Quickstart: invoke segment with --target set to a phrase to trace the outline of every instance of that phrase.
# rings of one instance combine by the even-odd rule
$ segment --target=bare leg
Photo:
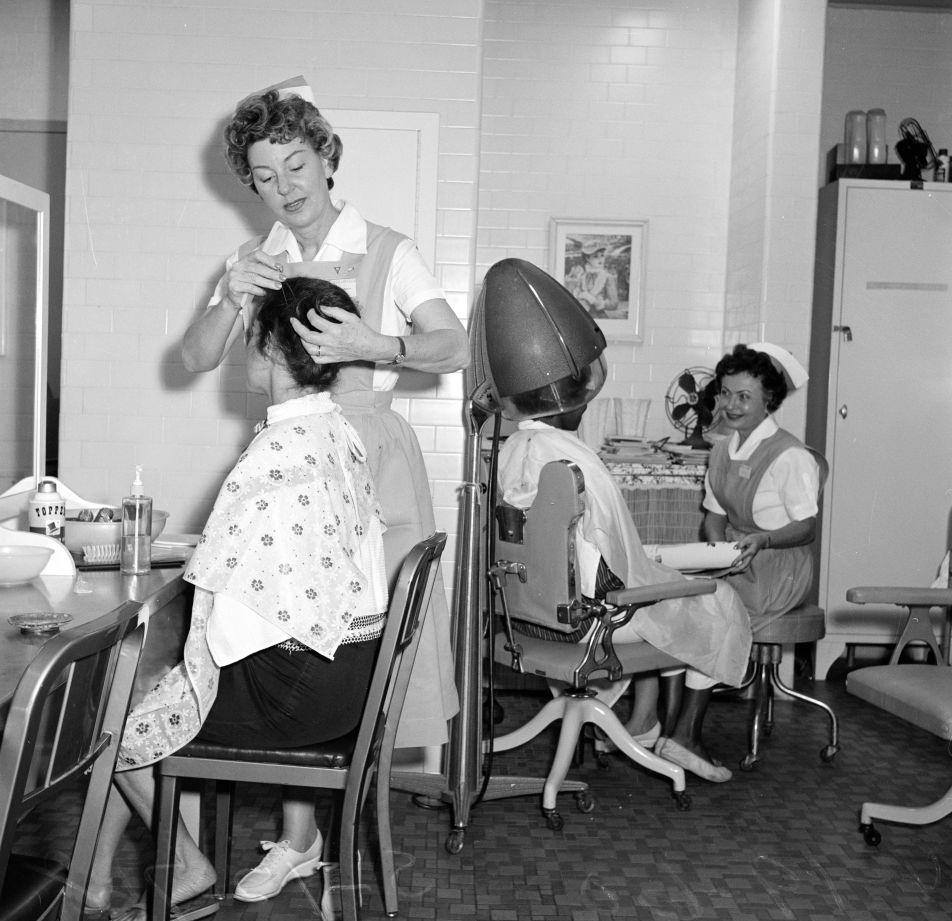
[[[283,824],[280,840],[288,840],[292,849],[297,851],[304,852],[310,849],[315,842],[318,832],[315,816],[313,799],[303,799],[294,797],[289,789],[288,795],[282,802]]]
[[[176,837],[175,864],[173,875],[172,903],[176,904],[189,900],[211,888],[216,880],[216,874],[213,866],[200,850],[180,818]],[[155,779],[152,767],[116,773],[116,782],[131,806],[149,829],[153,827],[153,811],[155,800]]]
[[[93,862],[87,894],[86,907],[91,910],[105,909],[109,907],[112,895],[112,870],[113,860],[132,813],[124,798],[114,784],[111,788]]]
[[[652,729],[658,722],[659,681],[657,675],[653,673],[636,677],[632,679],[633,691],[633,698],[631,714],[625,727],[631,735],[636,736],[642,735]]]

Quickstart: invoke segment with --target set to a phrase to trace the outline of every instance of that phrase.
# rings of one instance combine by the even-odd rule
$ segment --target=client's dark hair
[[[347,293],[329,281],[300,277],[285,280],[280,289],[270,290],[263,296],[256,320],[253,345],[263,354],[269,347],[280,350],[289,373],[299,386],[326,389],[336,380],[342,363],[321,364],[315,363],[305,349],[302,341],[290,323],[290,318],[296,318],[308,329],[314,328],[307,318],[308,311],[313,308],[319,316],[330,320],[324,309],[328,307],[337,307],[359,316],[359,310]]]
[[[784,376],[767,353],[751,349],[744,344],[737,344],[731,353],[724,356],[715,367],[716,384],[719,392],[725,376],[745,373],[758,380],[764,390],[767,412],[772,413],[778,409],[788,394],[788,387]]]

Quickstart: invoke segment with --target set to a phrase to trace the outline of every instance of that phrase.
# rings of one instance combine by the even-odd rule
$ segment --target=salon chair
[[[822,762],[832,762],[839,750],[837,717],[826,703],[801,693],[784,684],[780,676],[780,665],[785,647],[791,651],[799,644],[814,644],[825,636],[825,611],[814,604],[804,603],[769,622],[754,633],[750,656],[751,664],[745,680],[736,693],[751,689],[752,713],[748,729],[748,752],[739,764],[741,770],[750,772],[761,759],[761,744],[764,738],[772,734],[774,723],[774,700],[776,690],[786,696],[822,710],[829,718],[829,742],[819,751]],[[820,469],[820,489],[821,493],[828,475],[829,467],[825,457],[809,448]]]
[[[128,601],[108,614],[86,624],[66,630],[47,640],[20,679],[9,707],[0,745],[0,920],[5,921],[35,921],[42,920],[81,921],[97,841],[112,783],[113,773],[146,632],[141,603]],[[41,803],[48,803],[65,791],[78,792],[82,795],[80,816],[60,843],[70,848],[68,861],[19,852],[19,846],[30,844],[18,835],[20,821]]]
[[[847,675],[846,688],[848,692],[947,741],[952,740],[952,669],[949,665],[948,636],[944,636],[945,652],[939,649],[931,621],[931,612],[937,608],[943,609],[947,624],[952,605],[952,588],[873,587],[854,587],[847,591],[847,600],[856,604],[885,604],[903,606],[907,611],[906,621],[887,664],[856,669]],[[882,837],[872,820],[879,819],[903,824],[922,825],[938,821],[952,813],[952,787],[932,804],[916,807],[864,802],[861,808],[860,829],[867,844],[877,847]],[[934,663],[899,663],[902,652],[911,644],[923,645],[932,652]]]
[[[683,769],[657,756],[634,741],[612,709],[599,700],[587,685],[590,678],[606,676],[612,680],[683,664],[645,642],[613,643],[613,633],[630,620],[639,608],[666,599],[714,592],[715,582],[699,579],[644,586],[608,593],[605,604],[584,602],[576,580],[575,526],[583,511],[584,478],[577,465],[563,461],[547,463],[540,474],[538,493],[531,507],[524,511],[502,504],[497,507],[495,558],[489,576],[501,602],[501,623],[495,628],[494,660],[519,672],[544,678],[555,696],[523,726],[494,740],[493,751],[507,751],[529,742],[556,720],[561,721],[555,756],[543,788],[542,811],[550,828],[558,831],[564,824],[555,804],[559,792],[574,791],[580,811],[591,812],[595,805],[585,783],[565,781],[584,724],[593,723],[630,759],[671,780],[679,809],[690,808]],[[579,634],[588,634],[583,644]]]
[[[388,615],[360,724],[354,731],[341,738],[293,750],[235,748],[195,740],[159,763],[157,857],[152,910],[152,921],[175,919],[174,908],[169,912],[181,778],[193,778],[216,781],[215,863],[222,892],[229,889],[233,786],[236,782],[273,784],[336,791],[341,799],[337,852],[340,874],[339,896],[344,921],[357,921],[360,890],[357,839],[361,815],[372,780],[376,780],[376,827],[386,914],[393,917],[398,910],[390,815],[390,776],[396,733],[420,636],[420,628],[432,593],[438,564],[446,543],[446,533],[438,532],[412,547],[404,561],[391,595]],[[323,892],[320,916],[337,917],[335,893]],[[332,857],[333,835],[325,838],[325,861]]]

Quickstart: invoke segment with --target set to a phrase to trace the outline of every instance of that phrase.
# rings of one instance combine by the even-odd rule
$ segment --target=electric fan
[[[686,437],[679,443],[698,449],[705,449],[711,446],[703,439],[703,434],[712,427],[715,421],[716,401],[716,381],[711,369],[700,367],[685,368],[671,383],[665,397],[665,406],[667,415],[670,421]]]

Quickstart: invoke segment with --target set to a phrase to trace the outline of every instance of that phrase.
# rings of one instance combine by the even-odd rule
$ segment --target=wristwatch
[[[399,343],[399,350],[390,361],[389,364],[396,365],[402,364],[406,358],[406,345],[403,337],[396,337]]]

